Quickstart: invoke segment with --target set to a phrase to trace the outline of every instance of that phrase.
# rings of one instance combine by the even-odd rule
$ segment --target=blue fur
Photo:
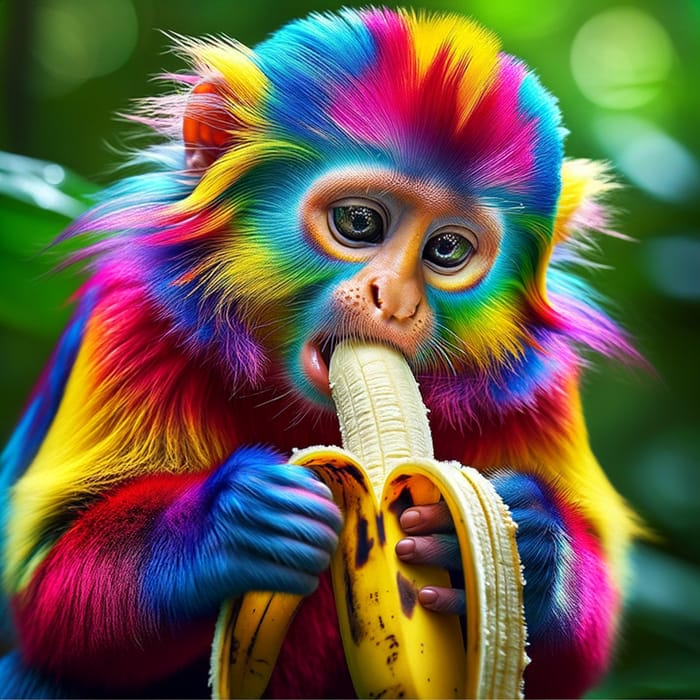
[[[528,72],[520,85],[518,99],[518,108],[525,114],[537,120],[537,135],[535,145],[535,155],[537,176],[531,178],[527,196],[531,203],[530,207],[546,218],[555,214],[561,187],[558,164],[563,160],[563,131],[561,127],[561,114],[555,97],[545,90],[536,74]]]
[[[319,574],[327,568],[342,524],[340,513],[330,498],[330,491],[306,468],[285,464],[283,458],[272,450],[260,447],[247,447],[240,449],[219,468],[213,472],[195,494],[189,493],[156,523],[155,533],[151,540],[152,557],[146,568],[144,579],[145,593],[157,615],[176,621],[214,613],[224,599],[251,590],[273,590],[307,594],[315,590]],[[183,562],[183,566],[173,566],[173,562]]]
[[[491,481],[496,490],[510,509],[513,519],[518,525],[516,537],[526,582],[524,589],[524,600],[525,614],[530,640],[534,641],[542,637],[549,637],[565,630],[568,616],[574,612],[566,609],[562,591],[569,573],[573,554],[563,518],[547,486],[534,475],[502,470],[493,475]]]
[[[372,35],[356,14],[346,11],[336,16],[318,14],[310,16],[312,20],[295,21],[284,27],[266,41],[256,46],[256,59],[274,86],[280,86],[284,89],[273,91],[269,104],[271,122],[280,125],[294,141],[301,140],[318,146],[335,140],[345,146],[347,138],[328,117],[331,93],[322,89],[323,85],[333,88],[343,84],[350,75],[358,75],[375,59],[376,49]],[[314,81],[309,79],[310,71],[317,77]]]
[[[47,698],[74,698],[79,696],[37,673],[35,669],[31,669],[23,663],[18,652],[13,652],[0,659],[0,699],[5,700],[24,698],[42,699]]]
[[[529,406],[534,403],[537,391],[541,386],[545,386],[560,367],[560,359],[556,352],[547,353],[549,341],[546,337],[537,339],[545,349],[545,353],[528,345],[524,345],[521,355],[512,359],[511,363],[503,366],[500,370],[488,379],[489,393],[494,403],[502,406],[507,405]]]
[[[198,279],[182,285],[179,279],[191,271],[196,262],[201,261],[207,254],[203,249],[207,244],[199,245],[178,245],[168,246],[166,250],[159,248],[153,248],[148,251],[149,259],[147,265],[151,297],[158,305],[160,310],[176,328],[179,336],[186,340],[191,347],[208,347],[216,334],[217,317],[215,313],[216,300],[212,298],[204,299],[198,291]]]

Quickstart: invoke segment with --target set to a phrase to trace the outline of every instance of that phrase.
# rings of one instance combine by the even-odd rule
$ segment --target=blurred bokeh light
[[[524,58],[559,99],[566,126],[568,155],[608,159],[622,186],[614,194],[617,211],[614,227],[632,239],[601,237],[594,282],[610,300],[612,312],[625,322],[654,371],[627,370],[595,361],[584,386],[584,401],[593,446],[611,479],[655,533],[655,539],[639,545],[634,553],[622,644],[612,672],[591,697],[700,697],[700,415],[698,359],[700,355],[700,2],[696,0],[527,0],[422,0],[420,8],[458,11],[473,16],[502,36],[504,50]],[[6,438],[70,308],[66,301],[78,282],[75,271],[50,272],[65,251],[44,248],[84,203],[96,184],[108,184],[136,130],[114,117],[131,109],[131,100],[161,89],[152,76],[181,68],[163,32],[194,35],[226,33],[252,46],[285,21],[313,10],[336,10],[340,2],[236,0],[6,0],[0,3],[0,152],[0,234],[0,439]]]
[[[131,0],[47,0],[38,4],[36,19],[36,40],[32,47],[32,53],[42,70],[41,77],[34,86],[41,97],[52,96],[71,91],[90,78],[107,75],[122,66],[129,58],[135,47],[138,34],[138,18]]]
[[[694,202],[700,195],[700,165],[689,149],[649,121],[634,116],[614,114],[596,118],[592,124],[594,134],[607,156],[616,164],[618,171],[641,190],[650,195],[671,203]]]
[[[669,36],[663,25],[648,12],[634,7],[620,6],[604,11],[588,20],[578,31],[571,47],[571,66],[573,76],[583,94],[591,101],[604,107],[626,109],[638,107],[648,102],[658,95],[668,77],[673,61],[673,46]]]

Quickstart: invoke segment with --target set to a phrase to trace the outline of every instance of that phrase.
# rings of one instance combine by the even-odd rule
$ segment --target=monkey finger
[[[459,568],[461,562],[459,546],[457,539],[454,535],[444,534],[435,534],[435,535],[412,537],[401,539],[396,545],[395,550],[398,557],[405,562],[415,564],[425,564],[450,569]]]
[[[260,560],[284,566],[297,571],[313,575],[318,575],[329,566],[331,555],[327,549],[316,547],[300,541],[281,537],[276,534],[248,532],[244,536],[245,541],[239,543],[238,551],[243,551],[247,553],[246,559],[256,558]]]
[[[276,491],[265,494],[260,498],[262,512],[272,508],[281,517],[286,513],[293,514],[322,522],[332,528],[335,532],[339,532],[342,526],[342,515],[338,507],[331,498],[325,495],[298,488],[280,487]]]
[[[251,590],[267,590],[305,595],[312,593],[318,587],[318,574],[308,573],[297,568],[277,563],[265,558],[256,559],[252,558],[242,566],[238,564],[232,574],[229,583],[229,590],[225,598]]]
[[[444,501],[432,504],[419,506],[415,505],[404,510],[400,518],[400,524],[404,531],[409,534],[425,534],[442,533],[454,531],[453,521],[446,503]]]
[[[463,590],[434,586],[430,586],[420,590],[418,594],[418,600],[425,608],[440,614],[464,615],[466,611],[465,593]]]
[[[262,509],[249,515],[250,524],[253,531],[259,533],[266,532],[273,536],[282,536],[302,542],[331,552],[336,548],[338,541],[338,533],[340,528],[335,520],[326,522],[318,518],[312,518],[301,515],[295,515],[291,517],[284,517],[278,512]]]
[[[295,488],[301,488],[326,498],[331,499],[332,493],[329,487],[312,471],[305,467],[287,463],[285,464],[268,465],[262,473],[248,478],[255,483],[262,482],[263,486],[267,482],[277,485],[278,487]]]

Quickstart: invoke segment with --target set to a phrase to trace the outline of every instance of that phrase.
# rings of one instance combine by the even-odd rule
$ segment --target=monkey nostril
[[[379,287],[375,284],[371,284],[370,288],[372,299],[374,304],[377,309],[382,309],[382,303],[380,299],[379,291]]]

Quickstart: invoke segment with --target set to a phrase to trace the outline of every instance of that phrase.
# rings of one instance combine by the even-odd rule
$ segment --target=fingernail
[[[424,588],[419,591],[418,597],[419,601],[422,605],[429,605],[433,604],[437,601],[438,597],[438,593],[434,589],[428,588]]]
[[[415,527],[420,523],[421,519],[421,514],[419,510],[413,509],[409,509],[404,511],[400,518],[400,524],[404,529],[409,528]]]
[[[412,555],[415,551],[415,540],[408,538],[406,538],[399,541],[396,545],[395,550],[398,556],[408,556]]]

